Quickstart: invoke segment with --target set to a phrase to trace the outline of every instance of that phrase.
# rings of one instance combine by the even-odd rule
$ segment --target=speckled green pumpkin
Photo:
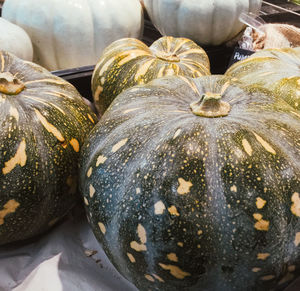
[[[300,115],[288,105],[265,90],[241,88],[221,76],[209,76],[192,79],[172,76],[155,80],[145,85],[130,88],[119,95],[89,135],[82,149],[80,160],[80,189],[84,198],[87,216],[94,233],[112,262],[121,273],[141,290],[212,290],[216,291],[247,290],[269,290],[294,277],[300,266]]]
[[[62,79],[55,76],[36,64],[24,61],[6,52],[0,52],[0,123],[1,127],[0,136],[0,244],[4,244],[33,237],[47,230],[65,215],[79,199],[77,188],[79,150],[86,136],[96,123],[96,116],[84,103],[82,98],[74,87]]]
[[[256,52],[248,58],[235,64],[228,69],[225,75],[236,78],[248,85],[251,84],[265,88],[270,90],[282,98],[294,108],[300,110],[300,47],[295,48],[268,49]]]
[[[149,47],[138,39],[130,38],[119,39],[106,48],[101,57],[94,70],[92,78],[92,91],[96,108],[100,114],[103,114],[116,96],[126,89],[135,85],[147,83],[152,80],[163,76],[176,75],[181,75],[191,77],[197,77],[210,74],[210,65],[208,57],[205,51],[194,42],[185,38],[162,37],[157,40]]]

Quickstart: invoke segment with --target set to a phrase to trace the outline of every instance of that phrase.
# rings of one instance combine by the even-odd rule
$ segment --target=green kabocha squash
[[[229,68],[225,74],[226,76],[234,77],[243,82],[247,85],[251,84],[265,88],[270,90],[282,98],[294,108],[300,110],[300,47],[295,48],[290,48],[268,49],[262,50],[255,53],[248,58],[242,61],[236,63]]]
[[[62,79],[53,75],[43,68],[33,63],[24,61],[6,52],[1,51],[0,56],[0,122],[1,126],[0,139],[0,244],[4,244],[33,237],[47,230],[66,214],[80,197],[77,190],[78,164],[79,151],[87,134],[93,127],[96,122],[96,116],[83,101],[81,96],[73,86]]]
[[[83,195],[88,218],[94,233],[112,262],[121,273],[141,290],[213,290],[217,291],[246,290],[268,290],[281,284],[296,275],[300,267],[300,115],[286,103],[273,97],[268,91],[257,89],[247,90],[231,84],[229,80],[221,76],[206,76],[194,79],[174,76],[154,80],[148,84],[129,88],[118,96],[89,135],[81,151],[80,164],[80,189]]]
[[[171,75],[181,75],[191,77],[197,77],[210,74],[210,65],[208,57],[204,50],[191,40],[184,38],[162,37],[154,42],[150,47],[138,40],[133,38],[119,39],[106,48],[101,57],[94,70],[92,78],[92,91],[96,108],[100,114],[103,114],[115,97],[125,89],[138,84],[143,84],[160,77]]]

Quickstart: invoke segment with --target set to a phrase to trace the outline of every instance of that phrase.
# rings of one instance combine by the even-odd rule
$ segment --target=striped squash
[[[138,84],[143,84],[148,82],[153,79],[169,75],[183,75],[191,77],[197,77],[210,74],[210,66],[208,57],[204,50],[191,40],[183,38],[163,37],[154,42],[150,47],[137,39],[131,38],[125,38],[116,41],[106,48],[96,66],[93,73],[92,80],[92,91],[95,105],[99,113],[103,114],[115,97],[125,89]]]
[[[154,80],[145,85],[130,88],[119,95],[90,134],[82,149],[80,160],[80,189],[84,198],[87,215],[94,233],[112,262],[121,273],[141,290],[211,290],[215,291],[248,290],[262,291],[276,289],[300,273],[300,115],[287,104],[266,90],[240,87],[222,76],[205,76],[192,80],[177,75]]]
[[[65,215],[72,207],[80,197],[77,190],[78,162],[79,151],[87,134],[93,127],[96,122],[96,116],[84,103],[82,98],[74,87],[62,79],[55,76],[36,64],[24,61],[6,52],[0,52],[0,122],[1,126],[0,137],[0,245],[33,237],[47,230]]]
[[[228,69],[225,75],[235,78],[243,82],[246,86],[250,84],[268,89],[282,98],[294,108],[300,110],[300,47],[295,48],[290,48],[268,49],[262,50],[255,53],[248,58],[242,61],[236,63]]]

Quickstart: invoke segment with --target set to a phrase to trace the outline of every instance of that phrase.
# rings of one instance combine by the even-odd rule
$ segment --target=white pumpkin
[[[39,64],[50,70],[55,70],[96,64],[104,48],[112,42],[120,38],[129,37],[140,38],[143,30],[143,11],[139,0],[38,0],[28,0],[24,1],[16,0],[5,0],[2,10],[2,16],[25,29],[31,38],[34,49],[34,62]]]
[[[151,20],[154,25],[162,35],[167,35],[177,37],[184,37],[189,38],[201,45],[219,45],[231,39],[239,33],[245,27],[238,19],[242,12],[246,12],[258,13],[262,2],[261,0],[142,0],[145,8]]]
[[[32,61],[33,57],[33,49],[32,44],[30,38],[26,32],[20,27],[16,25],[1,17],[0,18],[0,50],[7,51],[15,55],[20,58],[28,61]]]

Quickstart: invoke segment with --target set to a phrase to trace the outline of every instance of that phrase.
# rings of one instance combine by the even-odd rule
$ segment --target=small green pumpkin
[[[300,47],[292,48],[268,49],[262,50],[255,53],[248,58],[242,61],[236,63],[229,68],[225,74],[227,76],[236,78],[240,81],[244,82],[247,87],[250,84],[262,87],[270,90],[282,98],[294,108],[300,110]]]
[[[84,103],[81,96],[72,85],[60,78],[53,75],[41,67],[33,63],[24,61],[6,52],[0,52],[0,122],[1,126],[0,139],[0,244],[4,244],[33,237],[47,230],[65,215],[72,207],[80,197],[77,190],[78,164],[79,151],[87,134],[93,127],[97,120],[95,115]]]
[[[300,263],[300,115],[282,100],[274,97],[269,91],[251,87],[244,89],[223,76],[206,76],[192,80],[178,75],[154,80],[145,85],[132,87],[118,96],[89,135],[82,149],[80,161],[80,189],[84,198],[87,216],[94,233],[115,267],[141,290],[213,290],[217,291],[248,290],[270,290],[293,278],[299,273]]]
[[[100,114],[103,114],[115,97],[125,89],[138,84],[143,84],[148,82],[153,79],[169,75],[182,75],[192,77],[197,77],[210,74],[210,65],[208,57],[204,50],[191,40],[184,38],[162,37],[154,42],[150,47],[137,39],[131,38],[119,39],[106,48],[101,57],[94,70],[92,78],[92,91],[96,108]]]

